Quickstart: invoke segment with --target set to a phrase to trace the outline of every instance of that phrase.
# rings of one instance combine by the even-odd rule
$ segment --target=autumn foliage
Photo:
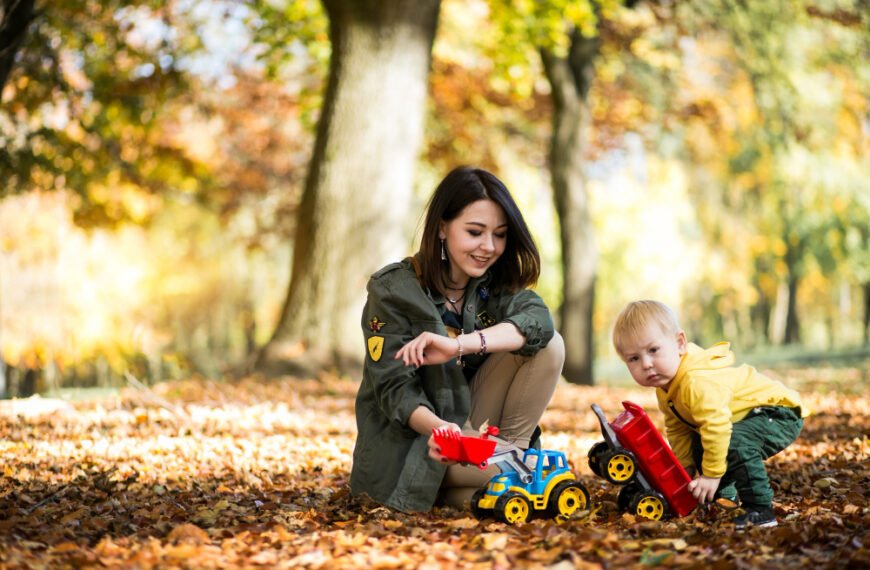
[[[77,403],[32,399],[0,403],[2,474],[0,481],[0,568],[291,568],[607,568],[657,565],[706,568],[867,567],[870,563],[870,464],[868,452],[870,398],[863,389],[868,380],[866,370],[807,370],[776,373],[801,391],[814,412],[797,443],[768,462],[780,526],[766,531],[735,532],[728,512],[697,510],[685,518],[651,522],[618,512],[615,502],[617,488],[591,474],[585,454],[601,433],[589,405],[597,402],[611,418],[626,398],[642,405],[659,424],[653,393],[634,389],[561,385],[544,419],[544,447],[565,451],[581,481],[591,490],[593,507],[562,522],[541,518],[516,528],[491,520],[477,521],[468,512],[445,508],[424,514],[402,514],[349,494],[347,484],[355,432],[353,404],[357,383],[332,377],[264,383],[249,380],[223,383],[197,380],[133,389],[109,399]]]

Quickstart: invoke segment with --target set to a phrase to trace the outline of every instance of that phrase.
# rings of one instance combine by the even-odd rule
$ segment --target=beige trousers
[[[547,346],[532,357],[520,356],[509,353],[498,353],[490,355],[471,381],[471,409],[469,418],[462,431],[476,435],[480,426],[485,420],[490,425],[499,427],[499,439],[512,443],[523,449],[528,448],[530,438],[552,397],[562,372],[565,356],[564,340],[557,332]],[[455,464],[448,467],[437,501],[438,504],[462,507],[477,489],[483,487],[499,470],[497,466],[490,466],[483,471],[474,466]]]

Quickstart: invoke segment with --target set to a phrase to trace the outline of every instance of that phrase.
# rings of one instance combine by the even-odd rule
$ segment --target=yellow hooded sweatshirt
[[[678,460],[687,469],[694,466],[691,450],[691,431],[699,432],[704,450],[702,468],[704,476],[720,479],[726,472],[726,459],[733,424],[741,420],[754,408],[762,406],[802,407],[799,394],[784,385],[761,374],[753,367],[745,364],[734,368],[735,357],[728,342],[720,342],[705,350],[691,342],[674,378],[667,387],[656,389],[659,408],[664,413],[667,437]],[[802,410],[802,416],[806,417],[806,410]]]

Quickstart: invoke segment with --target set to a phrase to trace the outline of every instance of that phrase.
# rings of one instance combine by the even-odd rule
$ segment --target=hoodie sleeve
[[[692,429],[685,423],[679,419],[669,407],[667,393],[661,390],[657,390],[658,404],[665,418],[665,427],[667,440],[673,451],[676,458],[681,465],[687,470],[695,468],[695,465],[691,449],[691,437]]]
[[[685,401],[690,409],[692,417],[697,424],[703,450],[702,470],[705,477],[720,478],[725,474],[727,466],[726,459],[732,431],[730,403],[732,398],[732,392],[727,386],[702,377],[694,379],[688,383]]]
[[[691,429],[670,413],[665,412],[665,423],[667,438],[677,460],[687,470],[694,469],[695,466],[691,450]]]

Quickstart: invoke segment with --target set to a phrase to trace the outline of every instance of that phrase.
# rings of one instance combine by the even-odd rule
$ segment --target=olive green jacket
[[[362,326],[366,342],[366,355],[362,381],[357,395],[355,408],[358,433],[354,451],[350,485],[354,495],[365,493],[380,503],[404,512],[427,511],[432,507],[446,468],[428,457],[427,436],[417,434],[408,424],[410,414],[421,405],[427,407],[445,421],[463,425],[470,412],[470,390],[462,369],[453,361],[418,368],[408,367],[393,357],[402,346],[424,331],[448,335],[441,316],[445,308],[444,296],[423,288],[417,278],[411,260],[391,264],[373,274],[368,284],[368,298],[362,316]],[[526,345],[515,353],[531,356],[546,345],[554,335],[554,325],[548,308],[537,294],[529,290],[521,290],[511,294],[494,294],[488,288],[488,275],[469,281],[463,313],[463,330],[467,332],[503,322],[512,322],[526,338]],[[466,356],[466,360],[486,357]]]

